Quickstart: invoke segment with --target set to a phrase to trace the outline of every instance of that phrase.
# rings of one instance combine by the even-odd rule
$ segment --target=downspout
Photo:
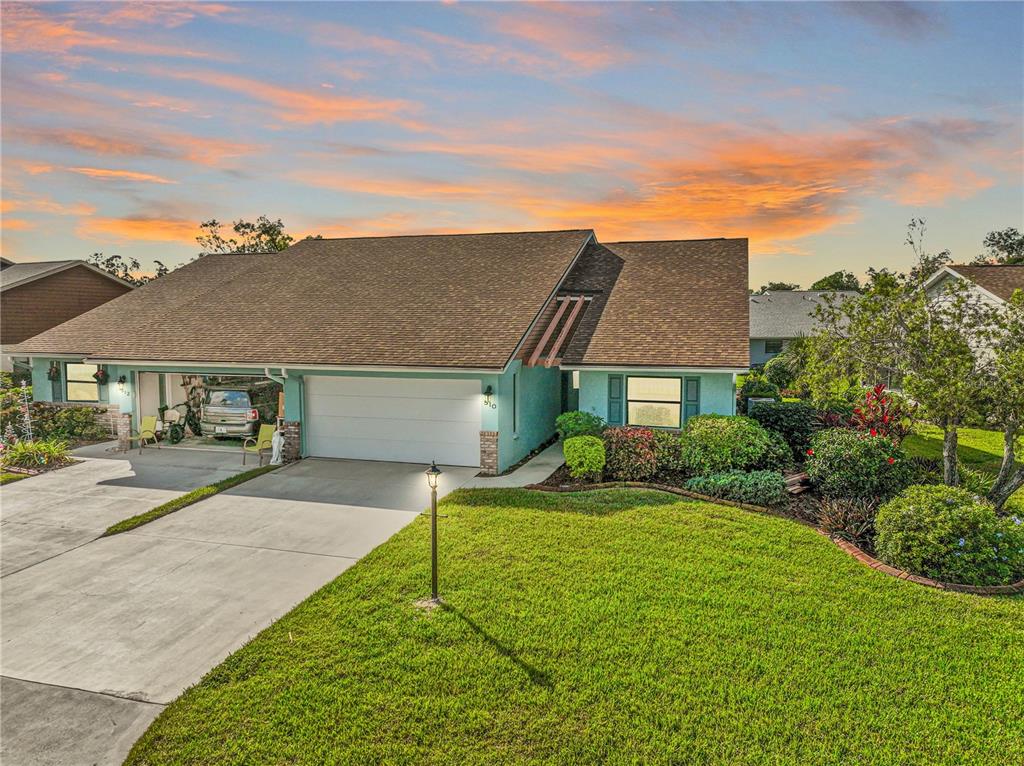
[[[281,370],[281,377],[276,377],[270,373],[270,368],[268,367],[264,369],[264,376],[269,379],[282,385],[282,387],[285,383],[285,380],[289,377],[286,369],[282,367]]]

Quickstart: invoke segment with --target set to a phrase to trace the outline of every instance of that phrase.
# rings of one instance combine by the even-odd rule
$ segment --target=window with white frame
[[[67,363],[66,368],[66,401],[91,402],[99,402],[99,384],[94,376],[98,369],[98,365],[75,363]]]
[[[645,377],[637,377],[629,376],[627,380],[627,421],[628,425],[675,428],[681,427],[682,401],[682,383],[679,378]]]

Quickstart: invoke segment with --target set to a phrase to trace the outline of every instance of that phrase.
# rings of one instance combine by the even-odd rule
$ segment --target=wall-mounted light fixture
[[[123,395],[127,392],[127,377],[124,375],[120,375],[117,380],[117,384],[119,393]]]
[[[487,386],[483,393],[485,406],[493,407],[493,388],[491,385],[487,385]]]

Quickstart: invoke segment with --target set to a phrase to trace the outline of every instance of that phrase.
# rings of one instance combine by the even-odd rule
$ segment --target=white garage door
[[[436,460],[438,464],[476,466],[480,464],[480,382],[476,380],[433,380],[393,378],[309,376],[305,380],[306,397],[305,420],[307,449],[311,456],[424,463]]]

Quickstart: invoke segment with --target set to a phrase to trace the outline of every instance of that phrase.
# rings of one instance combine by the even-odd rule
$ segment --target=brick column
[[[283,421],[280,428],[285,440],[282,457],[285,463],[295,462],[301,458],[301,426],[299,421]]]
[[[498,472],[498,431],[480,431],[480,459],[481,473],[485,475],[496,475]]]
[[[116,419],[117,427],[117,432],[118,448],[123,451],[127,451],[130,447],[129,438],[131,431],[131,416],[127,413],[123,413]]]

